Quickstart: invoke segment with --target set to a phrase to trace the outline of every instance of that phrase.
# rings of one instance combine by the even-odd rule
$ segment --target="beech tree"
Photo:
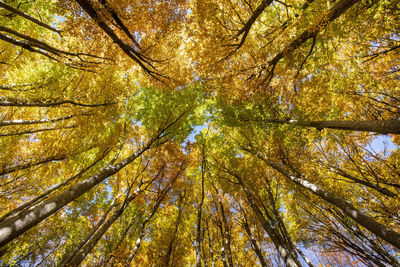
[[[98,0],[26,1],[1,0],[0,8],[0,265],[9,266],[238,266],[317,266],[321,265],[376,266],[399,266],[400,238],[399,224],[400,156],[399,1],[343,0],[332,1],[308,0],[183,0],[161,1]]]

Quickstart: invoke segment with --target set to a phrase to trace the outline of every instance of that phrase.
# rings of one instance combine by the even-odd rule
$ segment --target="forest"
[[[194,266],[198,267],[269,266],[400,266],[400,0],[46,0],[0,0],[0,266]]]

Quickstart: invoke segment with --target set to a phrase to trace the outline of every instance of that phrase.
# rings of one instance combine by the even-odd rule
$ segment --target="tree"
[[[399,265],[400,235],[399,228],[400,160],[398,147],[400,143],[399,1],[351,0],[326,1],[308,0],[203,0],[145,1],[113,0],[13,1],[0,1],[0,265],[81,266],[133,265],[138,266],[233,266],[237,265],[286,266],[348,265],[367,266]]]

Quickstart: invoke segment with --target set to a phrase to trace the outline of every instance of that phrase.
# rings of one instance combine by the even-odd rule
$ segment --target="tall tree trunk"
[[[384,134],[400,134],[400,120],[369,120],[367,121],[317,121],[301,122],[295,123],[300,126],[309,127],[313,127],[320,130],[326,128],[344,130],[360,131],[373,132]]]
[[[0,176],[12,173],[17,171],[26,169],[39,165],[54,161],[61,161],[67,158],[65,155],[62,155],[58,156],[51,156],[40,160],[35,162],[30,162],[23,164],[9,167],[3,168],[0,172]]]
[[[105,151],[101,157],[93,162],[92,164],[85,168],[75,175],[71,177],[65,181],[50,189],[45,192],[37,197],[22,205],[9,212],[0,218],[0,223],[13,217],[17,216],[23,211],[31,208],[35,205],[40,201],[47,198],[53,192],[66,185],[73,180],[79,177],[84,173],[95,165],[100,161],[105,158],[105,157],[109,152],[110,151]]]
[[[258,245],[257,241],[253,235],[252,235],[246,216],[246,214],[243,209],[243,214],[244,220],[241,225],[245,230],[252,245],[254,251],[259,260],[262,267],[266,267],[268,266],[263,255],[262,256],[262,252]]]
[[[257,154],[257,156],[264,161],[271,167],[280,173],[289,180],[306,189],[312,193],[320,197],[329,203],[332,204],[340,209],[347,215],[362,226],[364,227],[387,242],[400,249],[400,234],[392,230],[377,222],[368,216],[356,209],[353,205],[346,201],[341,198],[335,196],[316,185],[311,183],[301,176],[297,175],[293,175],[288,172],[281,167],[276,164]]]
[[[102,217],[99,221],[85,237],[82,241],[78,244],[65,256],[60,264],[60,266],[65,266],[70,263],[73,258],[79,251],[92,237],[98,229],[99,229],[106,219],[106,218],[109,213],[114,207],[113,203],[108,210],[104,213]]]
[[[202,208],[204,201],[204,185],[205,165],[204,145],[203,143],[202,159],[201,172],[202,170],[201,177],[201,197],[199,205],[197,211],[197,230],[195,244],[196,263],[196,267],[201,267],[201,247],[202,241],[201,234],[202,226],[201,228],[202,214]]]
[[[176,219],[174,231],[171,239],[169,243],[168,248],[165,259],[165,265],[166,267],[169,266],[170,259],[173,249],[174,242],[176,237],[178,233],[178,229],[180,224],[182,211],[182,204],[184,196],[184,194],[181,194],[178,201],[178,214]]]
[[[141,242],[144,237],[146,233],[146,225],[150,222],[151,218],[155,215],[160,205],[164,199],[174,183],[176,181],[184,167],[184,163],[182,163],[180,171],[176,174],[158,198],[156,203],[152,208],[151,212],[149,214],[141,224],[139,228],[138,235],[138,237],[135,243],[135,245],[130,255],[126,260],[126,264],[130,264],[138,252],[141,244]]]
[[[219,191],[212,181],[212,185],[216,193],[218,202],[219,210],[220,216],[221,214],[222,223],[219,225],[220,227],[222,237],[223,249],[224,253],[226,256],[227,263],[228,263],[230,267],[231,267],[235,266],[233,264],[231,248],[231,238],[230,229],[228,224],[221,197]]]
[[[100,171],[100,172],[73,186],[58,195],[51,198],[27,211],[0,223],[0,247],[3,246],[31,228],[35,226],[43,220],[68,204],[75,199],[87,192],[92,188],[112,175],[113,175],[132,162],[146,151],[150,149],[154,142],[158,140],[161,134],[161,133],[152,139],[143,147],[139,149],[134,153],[117,164],[108,166]]]
[[[382,187],[378,184],[374,184],[368,181],[363,180],[356,177],[352,175],[341,169],[332,167],[331,166],[330,170],[335,173],[341,176],[349,179],[356,183],[358,183],[371,188],[385,195],[393,198],[397,196],[397,194],[383,187]]]
[[[236,178],[243,189],[250,205],[260,222],[263,227],[271,239],[285,263],[288,267],[300,267],[301,265],[297,257],[297,252],[293,250],[291,246],[287,242],[283,236],[272,226],[270,224],[267,220],[262,213],[260,209],[257,205],[255,200],[252,194],[248,189],[239,175],[229,170],[225,170],[230,174]]]
[[[204,222],[206,222],[206,226],[208,238],[209,250],[211,261],[211,267],[215,267],[214,256],[213,245],[211,237],[209,230],[209,226],[207,220]]]
[[[224,236],[225,251],[226,253],[228,263],[230,267],[232,267],[234,266],[232,257],[231,246],[231,234],[230,230],[226,217],[224,209],[224,207],[220,198],[219,197],[219,202],[222,219],[223,224]]]
[[[325,129],[329,129],[348,130],[353,131],[374,132],[384,134],[400,134],[400,120],[377,120],[355,121],[341,121],[337,120],[331,121],[307,121],[285,120],[279,120],[272,119],[268,120],[261,120],[266,123],[279,124],[291,124],[304,127],[308,127],[315,128],[319,130]],[[250,120],[245,118],[241,121],[248,121]]]

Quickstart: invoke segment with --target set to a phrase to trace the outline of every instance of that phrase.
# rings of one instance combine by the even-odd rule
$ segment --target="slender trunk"
[[[234,173],[230,172],[230,174],[234,176],[238,181],[241,185],[246,195],[248,201],[252,209],[256,215],[261,224],[271,239],[285,263],[288,267],[300,267],[301,265],[298,259],[295,251],[292,251],[291,247],[280,234],[266,219],[257,205],[251,193],[244,184],[242,178],[238,175]]]
[[[328,202],[332,204],[340,209],[347,215],[362,226],[392,245],[400,250],[400,234],[392,230],[377,222],[368,216],[356,209],[353,205],[346,201],[341,198],[335,196],[316,185],[311,183],[305,179],[301,176],[296,176],[291,174],[275,163],[271,162],[259,155],[256,155],[264,161],[271,167],[283,175],[288,179]]]
[[[40,160],[36,162],[30,162],[20,165],[13,166],[5,168],[4,167],[2,171],[0,171],[0,176],[12,173],[17,171],[26,169],[43,164],[50,162],[57,161],[62,161],[66,159],[67,157],[62,155],[60,156],[51,156]]]
[[[222,222],[219,226],[221,231],[223,247],[224,254],[226,254],[226,258],[230,267],[234,266],[233,263],[231,249],[231,238],[229,226],[226,217],[224,210],[224,205],[223,205],[219,191],[212,181],[212,185],[215,191],[217,196],[220,213],[222,221]]]
[[[374,132],[384,134],[400,134],[400,120],[377,120],[355,121],[337,121],[339,120],[331,121],[307,121],[285,120],[278,120],[273,119],[269,120],[262,120],[266,123],[281,124],[291,124],[304,127],[309,127],[319,129],[317,130],[328,129],[348,130],[353,131]],[[243,121],[248,121],[249,119],[244,118]]]
[[[40,123],[51,123],[59,121],[67,120],[73,118],[73,115],[68,115],[70,116],[61,117],[52,119],[48,119],[30,120],[14,120],[4,121],[0,121],[0,127],[4,126],[21,125],[42,124]]]
[[[283,58],[288,54],[297,49],[309,39],[314,37],[330,23],[336,19],[345,12],[351,7],[355,4],[361,0],[340,0],[323,16],[318,21],[303,32],[294,40],[279,53],[272,59],[268,63],[269,66],[274,66]]]
[[[22,205],[11,211],[6,214],[0,218],[0,223],[7,219],[8,220],[13,217],[17,216],[23,211],[31,208],[40,201],[46,198],[53,192],[62,187],[66,185],[73,180],[79,177],[84,173],[95,165],[100,161],[105,158],[105,157],[108,153],[108,152],[103,154],[103,156],[98,159],[75,175],[71,177],[62,183],[48,190],[39,196]]]
[[[300,122],[296,124],[306,127],[313,127],[319,130],[327,128],[333,129],[346,130],[359,131],[374,132],[384,134],[400,134],[400,120],[370,120],[366,121],[320,121]]]
[[[256,240],[252,234],[249,226],[246,220],[246,218],[242,225],[245,230],[252,245],[253,249],[257,256],[259,260],[262,267],[266,267],[268,266],[265,260],[261,250],[258,245],[257,241]]]
[[[224,241],[225,241],[225,236],[222,224],[219,220],[218,222],[218,226],[220,230],[221,236],[221,244],[222,242],[221,250],[221,254],[223,265],[224,267],[228,267],[228,265],[226,259],[226,249],[225,247],[226,245]]]
[[[109,213],[114,207],[112,204],[109,209],[104,213],[102,217],[98,222],[92,229],[79,244],[78,244],[65,256],[60,264],[60,266],[66,266],[67,263],[68,265],[73,258],[78,252],[92,237],[95,233],[100,227],[106,219],[106,218]]]
[[[176,181],[180,174],[183,169],[183,164],[182,162],[181,169],[175,176],[169,184],[163,191],[161,195],[158,198],[156,203],[153,207],[150,213],[141,224],[138,232],[139,234],[132,252],[128,258],[126,263],[129,264],[131,263],[133,259],[137,254],[139,250],[141,243],[141,242],[145,235],[146,225],[150,222],[151,218],[155,215],[160,205],[164,199],[174,183]]]
[[[69,126],[61,127],[47,128],[43,129],[29,130],[21,132],[15,132],[0,134],[0,137],[15,136],[23,135],[28,134],[36,133],[41,132],[51,131],[58,130],[63,130],[67,129],[76,128],[76,125],[73,125]]]
[[[209,230],[209,226],[207,220],[204,222],[206,222],[206,226],[208,238],[210,256],[211,260],[211,267],[215,267],[214,257],[213,244],[211,238],[211,236]]]
[[[224,237],[224,246],[228,262],[229,266],[232,267],[234,266],[232,257],[231,246],[231,235],[230,230],[226,217],[224,210],[224,207],[219,197],[219,202],[222,219],[223,223]]]
[[[201,232],[202,226],[201,228],[202,214],[202,208],[204,201],[204,183],[205,167],[204,144],[203,146],[202,164],[201,189],[201,198],[197,211],[197,230],[195,243],[196,263],[196,267],[201,267],[201,242],[202,244],[201,236]]]
[[[310,267],[314,267],[314,266],[311,262],[304,254],[298,246],[296,246],[296,249],[297,251],[308,265]]]
[[[25,164],[3,168],[0,172],[0,176],[12,173],[16,171],[22,170],[35,166],[46,163],[54,161],[61,161],[67,158],[63,155],[61,156],[53,156],[42,159],[36,162],[29,162]]]
[[[182,204],[184,196],[185,195],[180,195],[178,203],[178,213],[173,234],[171,239],[170,240],[168,248],[165,259],[165,265],[166,267],[169,266],[170,258],[172,254],[174,242],[177,236],[180,223],[182,211]]]
[[[113,175],[132,162],[151,147],[153,143],[159,139],[160,135],[150,140],[147,145],[138,150],[117,164],[108,166],[96,174],[82,181],[56,196],[55,196],[27,211],[22,213],[15,217],[0,223],[0,247],[5,245],[39,223],[46,218],[55,213],[75,199],[87,192],[95,186],[109,177]]]
[[[41,99],[39,99],[29,100],[20,98],[12,97],[0,97],[0,106],[12,106],[33,107],[57,107],[65,104],[69,104],[77,106],[88,107],[92,107],[107,106],[115,103],[92,104],[84,104],[76,102],[71,100],[51,101],[45,101]]]
[[[100,15],[88,0],[75,0],[81,7],[97,24],[113,41],[115,43],[121,48],[123,52],[138,64],[146,73],[152,77],[157,79],[156,75],[157,76],[162,76],[156,72],[151,60],[150,60],[122,41],[113,30],[113,29],[108,26],[107,23],[102,20]]]

